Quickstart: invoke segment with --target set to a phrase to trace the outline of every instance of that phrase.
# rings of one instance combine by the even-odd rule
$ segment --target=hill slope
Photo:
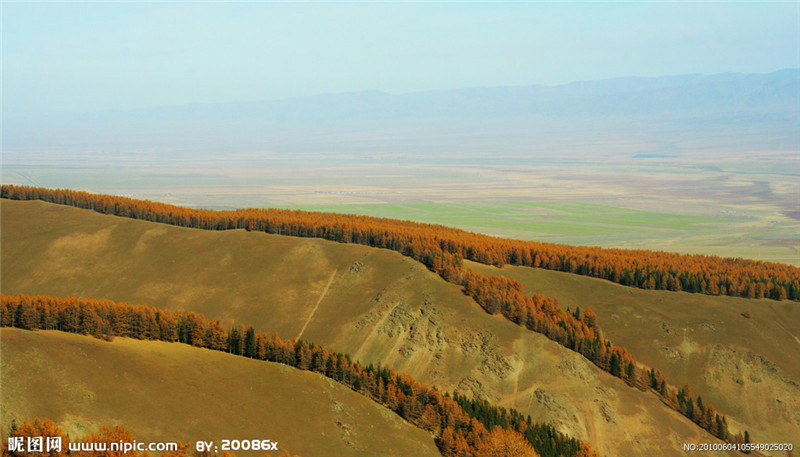
[[[598,316],[598,323],[610,340],[629,349],[642,362],[659,369],[670,379],[680,382],[688,382],[695,392],[703,392],[703,397],[745,423],[751,432],[761,439],[800,441],[800,304],[790,301],[755,300],[732,297],[711,297],[694,294],[634,289],[594,278],[523,267],[507,266],[501,269],[467,261],[469,267],[484,274],[506,276],[521,282],[527,291],[535,291],[558,298],[562,306],[592,308]],[[742,314],[750,309],[752,318],[745,318]]]
[[[333,350],[346,352],[367,363],[384,363],[448,391],[458,387],[557,425],[560,430],[590,442],[604,455],[680,455],[682,443],[714,439],[674,411],[667,409],[652,395],[636,391],[569,350],[496,316],[488,316],[456,287],[435,276],[418,263],[389,251],[312,239],[291,238],[244,231],[206,232],[102,215],[93,212],[38,202],[2,201],[3,293],[42,293],[61,296],[71,295],[155,304],[161,307],[200,311],[209,316],[253,324],[260,329],[317,342]]]
[[[440,456],[431,436],[371,400],[319,375],[272,363],[253,360],[176,343],[150,342],[121,338],[109,343],[89,337],[50,331],[28,331],[4,328],[2,332],[2,396],[4,425],[15,417],[19,423],[37,416],[50,417],[72,436],[81,435],[103,425],[125,425],[139,441],[184,441],[234,439],[268,439],[278,442],[280,447],[305,456]]]

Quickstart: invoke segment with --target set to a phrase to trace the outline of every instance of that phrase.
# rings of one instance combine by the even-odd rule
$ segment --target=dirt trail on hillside
[[[788,334],[799,344],[800,344],[800,338],[799,338],[796,336],[783,325],[780,322],[776,321],[775,323],[781,328]]]
[[[306,329],[309,323],[315,314],[321,303],[328,291],[339,269],[335,269],[320,296],[313,309],[309,315],[300,331],[296,337],[297,340],[299,340]]]

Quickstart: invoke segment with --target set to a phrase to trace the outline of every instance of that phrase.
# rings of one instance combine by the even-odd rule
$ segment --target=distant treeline
[[[1,326],[28,329],[57,330],[108,339],[115,336],[183,343],[261,360],[271,361],[322,374],[367,396],[396,413],[412,424],[436,435],[437,445],[445,457],[455,456],[478,457],[497,455],[499,449],[515,449],[514,453],[508,455],[554,457],[594,457],[598,456],[587,443],[568,437],[547,424],[535,424],[529,416],[525,417],[515,410],[496,407],[486,402],[444,393],[418,382],[408,375],[382,366],[364,365],[341,353],[336,353],[303,341],[281,339],[275,334],[269,336],[248,326],[239,325],[226,331],[218,320],[209,320],[201,314],[179,311],[167,311],[145,305],[134,305],[103,300],[0,294]]]
[[[364,216],[272,209],[242,209],[230,211],[218,211],[187,208],[155,202],[69,190],[3,185],[0,191],[0,197],[23,200],[40,200],[94,210],[103,213],[181,226],[214,230],[245,229],[277,234],[305,237],[316,237],[340,242],[355,243],[394,250],[424,262],[436,271],[436,257],[447,254],[485,264],[500,266],[507,264],[537,267],[606,279],[624,285],[642,288],[745,297],[800,300],[800,269],[786,264],[698,255],[683,255],[658,251],[615,249],[575,246],[506,239],[468,232],[443,226]]]

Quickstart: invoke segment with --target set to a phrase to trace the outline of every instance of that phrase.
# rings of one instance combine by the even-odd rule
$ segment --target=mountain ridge
[[[551,134],[563,130],[580,140],[618,134],[635,135],[644,128],[671,140],[682,129],[696,136],[709,130],[723,137],[738,126],[752,127],[767,116],[779,116],[757,131],[792,144],[800,97],[800,69],[786,69],[766,74],[683,75],[648,78],[638,77],[576,82],[555,86],[540,85],[485,87],[392,94],[380,91],[331,93],[273,100],[215,103],[199,103],[130,110],[114,110],[65,115],[5,119],[3,130],[5,147],[103,146],[125,148],[155,145],[161,147],[199,149],[216,147],[231,151],[260,148],[294,151],[384,151],[397,149],[408,152],[433,151],[445,155],[477,146],[518,153],[520,147],[559,139]]]

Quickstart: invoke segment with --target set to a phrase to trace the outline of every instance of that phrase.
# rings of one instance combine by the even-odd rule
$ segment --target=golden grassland
[[[295,336],[303,330],[302,338],[351,355],[365,363],[383,363],[446,390],[461,389],[532,415],[535,420],[552,422],[562,431],[589,442],[604,455],[680,455],[683,442],[714,440],[710,435],[660,403],[654,395],[636,391],[576,354],[499,316],[489,316],[455,286],[445,282],[418,263],[390,251],[313,239],[292,238],[245,231],[214,232],[181,228],[121,218],[35,201],[2,201],[2,291],[9,294],[28,293],[103,298],[202,312],[210,317],[251,324],[264,331],[276,330],[283,336]],[[780,438],[784,429],[767,422],[762,440]],[[717,297],[697,296],[708,301]]]
[[[489,275],[502,275],[521,282],[528,292],[536,291],[557,298],[563,307],[591,308],[596,312],[599,326],[610,340],[625,347],[643,363],[661,370],[667,378],[680,382],[688,382],[695,392],[703,393],[703,398],[745,423],[752,434],[757,437],[772,436],[786,440],[800,439],[800,351],[800,304],[790,301],[756,300],[722,296],[711,297],[681,292],[651,291],[626,287],[599,279],[523,267],[507,266],[501,269],[472,262],[465,262],[471,269]],[[743,316],[749,310],[751,318]]]
[[[213,441],[220,447],[222,439],[267,439],[279,442],[279,447],[301,455],[318,456],[440,456],[432,437],[366,397],[320,375],[269,362],[264,362],[182,344],[118,338],[108,343],[91,337],[52,331],[33,331],[5,328],[0,333],[2,340],[2,382],[3,426],[13,419],[19,424],[34,417],[49,417],[73,437],[88,433],[103,425],[122,425],[130,429],[138,441],[194,442],[198,440]],[[260,455],[264,453],[237,451],[237,455]]]

